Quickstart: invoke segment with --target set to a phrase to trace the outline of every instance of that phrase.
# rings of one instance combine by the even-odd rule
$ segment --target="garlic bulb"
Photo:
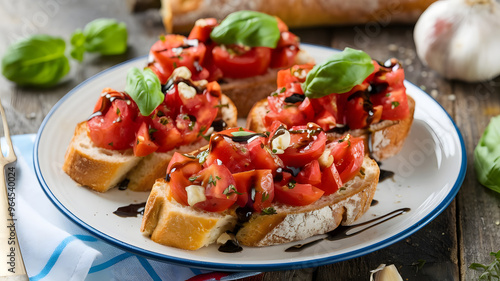
[[[446,78],[464,80],[470,82],[482,81],[490,79],[500,74],[500,4],[494,0],[442,0],[434,3],[421,15],[415,26],[414,33],[414,39],[418,56],[423,62]]]

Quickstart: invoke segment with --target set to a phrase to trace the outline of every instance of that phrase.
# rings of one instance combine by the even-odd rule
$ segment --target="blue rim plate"
[[[260,248],[244,248],[243,252],[230,254],[218,252],[215,245],[195,251],[186,251],[156,244],[139,232],[141,218],[120,218],[111,213],[119,207],[132,203],[145,202],[148,194],[114,189],[102,195],[79,186],[62,171],[65,152],[77,123],[85,120],[90,114],[103,87],[111,87],[119,90],[124,89],[127,69],[133,66],[141,67],[146,64],[146,57],[141,57],[123,63],[106,70],[88,79],[73,89],[56,104],[43,121],[36,138],[34,152],[34,164],[37,177],[45,193],[59,210],[78,225],[104,240],[126,251],[175,264],[213,270],[238,271],[266,271],[313,267],[337,262],[358,257],[388,246],[411,235],[436,217],[451,203],[463,182],[466,170],[466,156],[464,142],[459,130],[445,110],[427,94],[413,84],[405,81],[407,91],[416,101],[415,119],[409,136],[401,152],[394,157],[384,162],[382,168],[396,172],[394,179],[380,182],[374,198],[380,203],[371,208],[358,222],[365,221],[401,208],[410,208],[411,211],[372,228],[360,234],[338,241],[323,241],[298,253],[290,253],[283,251],[294,243]],[[304,44],[302,46],[320,62],[339,50]],[[300,243],[316,239],[312,237]]]

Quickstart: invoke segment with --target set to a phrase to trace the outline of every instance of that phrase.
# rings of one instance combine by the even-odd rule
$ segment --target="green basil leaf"
[[[81,62],[83,60],[83,56],[85,51],[84,42],[85,44],[85,36],[81,30],[76,30],[72,35],[70,42],[73,47],[70,54],[75,59]]]
[[[83,34],[85,38],[84,47],[87,52],[96,52],[105,55],[115,55],[124,53],[127,48],[127,29],[125,23],[120,23],[113,19],[96,19],[86,25],[83,31]]]
[[[217,27],[215,27],[210,35],[212,40],[219,44],[239,44],[251,47],[267,47],[274,48],[276,47],[280,37],[277,21],[275,17],[263,13],[252,11],[240,11],[229,14]]]
[[[156,107],[162,103],[164,99],[164,95],[161,90],[161,84],[158,78],[151,69],[140,70],[136,67],[130,68],[127,74],[125,92],[134,100],[143,116],[149,116],[156,108]]]
[[[17,42],[8,47],[2,59],[2,74],[8,79],[20,85],[45,86],[50,86],[55,84],[70,71],[69,61],[65,55],[65,41],[58,37],[54,37],[46,35],[35,35]]]
[[[302,85],[305,95],[310,98],[319,98],[334,93],[340,94],[348,92],[355,86],[361,83],[373,72],[374,68],[372,61],[369,55],[362,51],[349,48],[345,48],[344,51],[332,55],[328,60],[321,64],[315,66],[308,74],[305,81]]]
[[[489,124],[486,128],[475,149],[474,154],[474,165],[477,177],[481,184],[495,191],[500,193],[500,120],[500,116],[492,118]]]
[[[255,132],[241,131],[236,131],[231,133],[234,137],[238,137],[239,136],[241,137],[253,135],[257,134]]]

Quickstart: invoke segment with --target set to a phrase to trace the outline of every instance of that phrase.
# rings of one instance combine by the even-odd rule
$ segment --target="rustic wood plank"
[[[498,78],[490,82],[469,84],[454,82],[454,92],[457,97],[457,107],[456,120],[463,134],[467,150],[468,168],[464,183],[458,195],[459,215],[459,225],[462,263],[461,280],[476,280],[480,273],[467,268],[473,262],[489,264],[492,260],[488,253],[500,251],[500,194],[490,190],[478,183],[473,166],[474,149],[491,117],[495,116],[500,114],[500,79]]]

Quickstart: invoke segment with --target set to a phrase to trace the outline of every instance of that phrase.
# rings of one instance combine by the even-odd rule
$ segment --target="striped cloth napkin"
[[[15,184],[17,231],[22,253],[30,281],[47,280],[66,280],[70,281],[87,280],[118,280],[122,281],[133,280],[236,280],[258,274],[259,273],[215,273],[204,270],[179,266],[145,258],[119,249],[97,238],[71,221],[58,210],[48,199],[41,188],[35,175],[33,167],[33,148],[35,137],[34,133],[29,135],[17,135],[12,138],[18,160],[15,166]]]

